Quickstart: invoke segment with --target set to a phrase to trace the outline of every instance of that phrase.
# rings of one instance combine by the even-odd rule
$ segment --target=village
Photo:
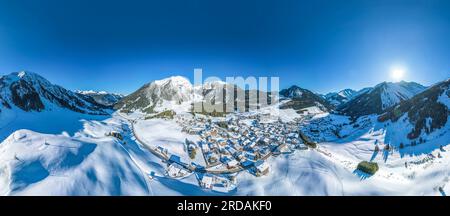
[[[176,115],[174,119],[182,128],[182,132],[192,135],[197,135],[200,139],[196,142],[186,139],[184,142],[186,151],[191,159],[195,158],[197,154],[201,154],[205,162],[203,166],[190,161],[183,160],[179,155],[172,154],[162,146],[158,146],[154,151],[166,158],[167,166],[166,175],[171,178],[181,179],[195,173],[200,187],[217,192],[221,192],[225,193],[234,190],[237,185],[236,177],[240,172],[245,171],[257,177],[266,176],[270,171],[270,166],[268,160],[271,156],[277,157],[282,154],[290,154],[297,150],[307,150],[308,146],[299,131],[298,125],[298,121],[287,123],[280,120],[266,121],[267,116],[259,114],[251,115],[232,114],[222,118],[217,118],[201,115]]]

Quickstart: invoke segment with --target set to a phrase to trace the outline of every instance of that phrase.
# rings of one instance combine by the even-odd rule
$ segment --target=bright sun
[[[400,81],[404,76],[406,70],[404,68],[400,67],[392,67],[391,70],[391,78],[395,80],[396,81]]]

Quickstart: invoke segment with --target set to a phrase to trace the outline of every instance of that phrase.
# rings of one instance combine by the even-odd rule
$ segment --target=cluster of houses
[[[213,191],[225,193],[229,192],[235,189],[237,185],[236,176],[236,175],[227,176],[215,175],[208,173],[197,173],[197,178],[199,182],[199,184],[202,188],[209,189]]]
[[[151,149],[152,152],[161,158],[167,163],[166,176],[176,179],[184,178],[194,173],[200,185],[200,187],[220,192],[228,192],[236,188],[236,176],[242,171],[246,171],[257,177],[267,175],[270,170],[270,166],[267,160],[272,156],[292,153],[297,149],[309,149],[304,143],[303,137],[299,134],[298,122],[287,123],[280,120],[269,121],[261,120],[261,115],[246,115],[234,114],[227,117],[213,117],[193,115],[175,115],[175,120],[182,128],[182,132],[193,135],[197,135],[200,139],[194,142],[187,139],[185,141],[185,148],[191,159],[199,159],[196,155],[201,154],[205,162],[202,166],[185,158],[181,158],[177,155],[170,153],[166,148],[159,146]]]
[[[218,173],[231,173],[246,170],[256,176],[266,175],[269,171],[270,167],[266,160],[271,156],[291,153],[296,149],[307,149],[298,134],[298,127],[296,123],[288,123],[277,121],[266,123],[262,123],[259,116],[250,116],[232,115],[231,117],[225,118],[191,117],[180,117],[175,120],[183,127],[183,132],[200,135],[201,140],[196,144],[204,157],[207,169],[213,169]]]
[[[182,128],[182,132],[197,136],[201,139],[195,142],[185,139],[185,149],[191,159],[182,158],[175,154],[170,153],[166,148],[159,146],[150,150],[161,158],[167,163],[166,176],[176,179],[181,179],[195,173],[200,187],[220,192],[228,192],[236,188],[236,176],[242,171],[246,171],[257,177],[267,175],[270,170],[270,166],[267,160],[272,156],[292,153],[297,149],[305,150],[308,149],[306,142],[301,135],[299,131],[298,122],[293,122],[289,123],[283,122],[280,119],[271,121],[261,120],[265,116],[255,115],[247,115],[234,114],[227,117],[214,117],[191,115],[176,115],[174,119]],[[205,162],[202,166],[191,161],[197,158],[200,153]]]

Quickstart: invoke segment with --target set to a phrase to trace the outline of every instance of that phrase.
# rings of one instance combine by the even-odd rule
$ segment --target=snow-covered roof
[[[269,169],[269,165],[266,161],[260,160],[256,162],[255,161],[255,165],[258,170],[263,171],[267,169],[268,167]]]
[[[208,175],[204,175],[206,176],[203,176],[202,181],[204,184],[212,185],[213,181],[213,177]]]

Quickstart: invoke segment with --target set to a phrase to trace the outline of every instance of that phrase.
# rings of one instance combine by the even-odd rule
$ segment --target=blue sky
[[[38,73],[55,83],[70,89],[83,89],[103,90],[122,93],[130,93],[149,81],[173,75],[181,75],[193,79],[193,68],[203,68],[204,76],[280,76],[281,87],[287,87],[293,84],[321,93],[347,88],[358,89],[385,81],[391,81],[390,68],[396,65],[406,68],[405,80],[418,82],[427,85],[449,78],[450,64],[450,1],[425,0],[421,1],[371,0],[302,1],[298,0],[284,1],[242,1],[178,0],[150,1],[50,0],[0,0],[0,75],[25,69]]]

